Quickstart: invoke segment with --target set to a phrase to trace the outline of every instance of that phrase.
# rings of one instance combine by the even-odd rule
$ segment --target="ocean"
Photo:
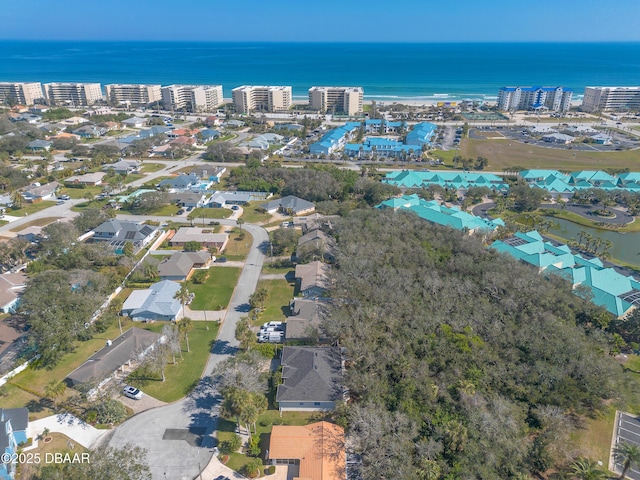
[[[449,101],[465,99],[495,100],[499,87],[509,85],[537,85],[564,86],[574,89],[574,99],[580,99],[586,85],[640,85],[640,43],[429,43],[417,44],[395,43],[231,43],[159,42],[84,42],[0,41],[0,81],[68,81],[109,83],[208,84],[223,84],[225,97],[230,97],[232,88],[243,84],[264,85],[292,85],[294,100],[306,99],[308,88],[314,85],[351,85],[364,87],[365,99],[392,102],[404,100]]]

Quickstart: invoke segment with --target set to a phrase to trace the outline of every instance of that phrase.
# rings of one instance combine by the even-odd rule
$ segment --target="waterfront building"
[[[8,102],[15,102],[16,104],[29,106],[44,100],[44,96],[41,83],[37,82],[30,83],[22,82],[0,82],[0,104],[4,104]]]
[[[221,85],[171,85],[162,88],[162,100],[166,109],[174,111],[182,109],[186,109],[190,111],[209,111],[215,109],[223,103],[223,94]]]
[[[148,105],[162,100],[161,85],[131,84],[110,84],[105,86],[106,101],[118,105],[123,104],[134,105]]]
[[[232,92],[233,103],[237,113],[249,113],[253,111],[266,112],[279,112],[289,110],[292,104],[292,86],[254,86],[244,85],[234,88]]]
[[[356,115],[363,112],[363,96],[364,92],[361,87],[340,87],[314,86],[309,89],[309,104],[311,108],[322,112],[341,113],[349,115]]]
[[[49,105],[60,105],[83,106],[87,106],[103,100],[101,85],[98,83],[48,83],[43,86],[46,100]]]
[[[546,87],[532,86],[526,87],[513,86],[509,87],[503,87],[499,90],[497,103],[498,109],[506,111],[527,110],[538,110],[542,109],[557,112],[565,112],[569,110],[573,92],[572,90],[564,87]]]
[[[356,131],[360,128],[361,124],[358,122],[347,122],[344,126],[331,130],[324,134],[321,140],[310,145],[309,149],[311,154],[316,155],[330,155],[343,148],[344,148],[348,141],[352,139]]]
[[[640,87],[625,87],[619,86],[617,87],[585,87],[585,90],[582,105],[582,109],[589,112],[598,111],[627,110],[640,110]]]

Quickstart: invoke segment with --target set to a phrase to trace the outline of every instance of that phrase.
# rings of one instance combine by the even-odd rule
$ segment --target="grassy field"
[[[41,460],[39,465],[35,463],[30,463],[18,464],[15,478],[39,478],[36,474],[39,469],[44,466],[55,461],[54,459],[47,460],[47,454],[57,453],[58,452],[64,454],[68,453],[73,460],[75,454],[79,455],[78,460],[82,459],[82,454],[90,451],[72,440],[64,434],[53,432],[48,435],[51,440],[46,443],[41,440],[38,443],[38,447],[28,452],[29,455],[38,454]],[[43,432],[35,432],[36,436]],[[91,461],[90,455],[88,460]]]
[[[609,455],[615,415],[615,408],[609,406],[605,412],[599,415],[595,418],[587,418],[584,424],[584,428],[576,431],[571,435],[571,440],[573,440],[583,456],[596,461],[602,461],[605,468],[608,464]]]
[[[109,199],[104,199],[102,200],[94,200],[87,202],[80,203],[71,207],[72,211],[80,212],[87,208],[95,208],[100,209],[104,207],[108,203]]]
[[[151,173],[156,172],[164,168],[165,166],[164,164],[147,162],[143,162],[142,168],[142,172],[145,173]]]
[[[131,173],[126,176],[124,183],[127,184],[131,183],[137,180],[144,178],[145,175],[137,173]]]
[[[276,267],[272,266],[272,265],[268,259],[266,259],[262,269],[262,273],[269,274],[280,274],[285,275],[289,273],[294,273],[294,267]]]
[[[640,151],[636,150],[604,152],[583,151],[535,146],[514,141],[496,140],[463,139],[461,146],[461,156],[473,158],[481,156],[489,159],[488,171],[499,171],[510,167],[544,169],[557,169],[573,171],[588,169],[598,170],[608,168],[628,168],[634,171],[640,167]]]
[[[243,235],[240,234],[240,227],[234,227],[229,235],[229,240],[223,254],[230,260],[236,260],[241,261],[245,259],[251,247],[253,240],[252,235],[245,230],[242,230]]]
[[[32,214],[43,210],[51,206],[55,205],[56,201],[42,201],[37,203],[23,203],[22,207],[18,209],[9,209],[6,213],[13,216],[23,216]]]
[[[80,199],[87,198],[87,194],[93,195],[94,197],[102,192],[103,187],[98,185],[96,186],[88,186],[85,188],[63,188],[60,193],[67,195],[73,199]]]
[[[29,410],[29,418],[31,421],[52,415],[54,412],[49,401],[9,383],[0,388],[0,403],[3,408],[18,408],[27,407]]]
[[[193,217],[195,220],[203,218],[210,219],[223,219],[227,218],[232,215],[232,210],[224,208],[197,208],[190,212],[189,211],[189,216]]]
[[[286,317],[289,312],[289,301],[293,298],[295,283],[290,283],[286,280],[261,280],[258,284],[257,289],[266,288],[268,292],[267,299],[265,303],[265,308],[260,318],[256,321],[255,325],[270,321],[285,321]]]
[[[158,208],[150,213],[150,215],[165,216],[172,216],[176,214],[180,208],[174,204],[170,204]]]
[[[166,402],[173,402],[187,395],[195,386],[203,373],[209,354],[217,336],[219,326],[217,322],[207,321],[193,321],[193,328],[189,333],[189,341],[190,353],[186,349],[186,343],[183,342],[182,354],[183,358],[176,357],[176,364],[168,363],[165,373],[167,379],[163,382],[159,379],[131,379],[127,380],[133,385],[143,390],[146,394]],[[143,327],[149,330],[160,332],[165,323],[160,322],[155,324]]]
[[[195,298],[189,308],[195,310],[219,310],[227,307],[236,285],[241,271],[241,268],[213,266],[209,270],[209,276],[207,280],[204,284],[194,284],[189,280],[188,287],[189,291],[195,294]]]
[[[258,211],[259,207],[265,202],[251,202],[243,207],[243,213],[241,218],[248,223],[254,223],[259,224],[270,221],[271,214],[265,213]]]
[[[158,184],[162,181],[167,179],[171,179],[175,177],[176,176],[170,175],[166,176],[160,176],[153,179],[148,182],[147,182],[140,188],[148,188],[155,189]]]
[[[45,226],[51,224],[62,217],[45,217],[41,218],[38,218],[20,225],[9,230],[14,232],[18,232],[22,231],[27,228],[33,226]]]

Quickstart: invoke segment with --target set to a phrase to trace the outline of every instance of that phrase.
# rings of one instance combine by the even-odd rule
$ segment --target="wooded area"
[[[334,307],[322,324],[329,336],[347,349],[347,383],[352,401],[337,413],[355,437],[357,451],[363,455],[362,475],[368,479],[484,479],[526,478],[524,474],[548,471],[552,468],[568,472],[578,454],[569,441],[570,432],[580,424],[580,416],[595,414],[605,399],[620,399],[634,390],[620,366],[610,355],[612,338],[596,326],[603,310],[571,294],[570,284],[554,277],[546,278],[532,268],[484,247],[479,239],[454,230],[428,224],[410,213],[370,211],[355,211],[336,224],[337,258],[332,290]]]

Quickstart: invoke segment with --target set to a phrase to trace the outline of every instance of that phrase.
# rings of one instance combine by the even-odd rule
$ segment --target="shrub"
[[[242,445],[242,439],[239,435],[235,434],[233,434],[231,438],[228,442],[229,443],[229,447],[231,450],[229,453],[238,451]]]
[[[208,270],[196,270],[192,276],[191,279],[194,284],[201,284],[205,283],[207,278],[209,274]]]
[[[250,439],[248,453],[250,456],[257,457],[259,456],[261,452],[260,445],[260,436],[258,435],[252,435]]]
[[[259,458],[254,458],[247,463],[242,469],[245,475],[251,478],[255,478],[259,476],[262,466],[262,462]]]
[[[275,473],[276,467],[273,465],[271,465],[265,469],[265,474],[268,475],[272,475]]]

